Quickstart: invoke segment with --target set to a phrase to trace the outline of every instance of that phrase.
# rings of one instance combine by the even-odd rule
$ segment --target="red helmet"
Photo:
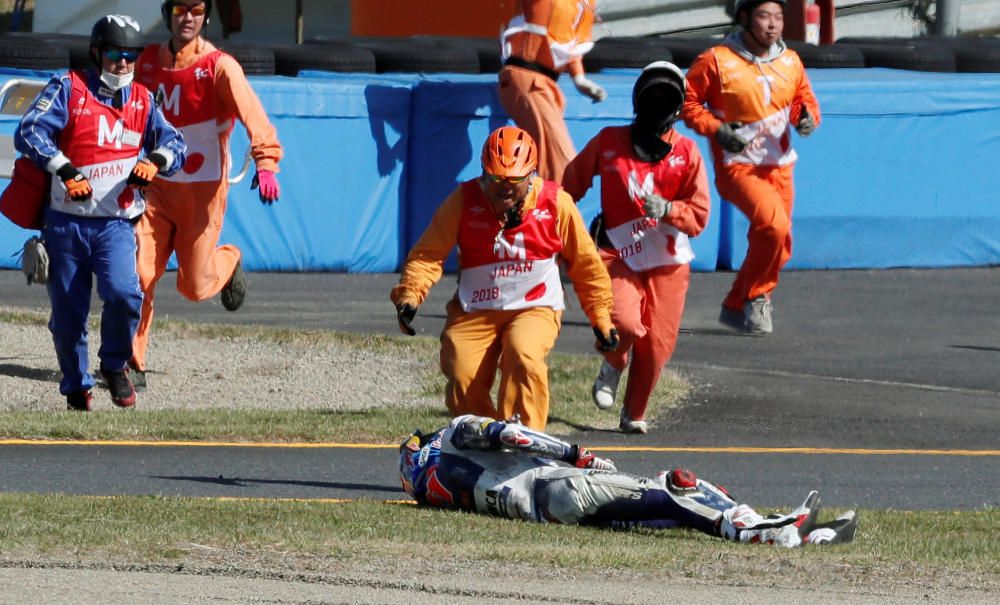
[[[481,160],[483,171],[488,174],[505,177],[524,177],[529,175],[536,169],[538,162],[538,154],[535,142],[527,132],[519,128],[510,126],[504,126],[492,132],[483,147]]]

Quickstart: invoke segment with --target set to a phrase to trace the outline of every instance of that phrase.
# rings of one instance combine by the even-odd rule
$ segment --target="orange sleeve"
[[[801,116],[802,107],[805,107],[813,118],[817,127],[818,127],[822,119],[818,102],[804,68],[802,70],[802,76],[796,91],[791,112],[790,119],[792,124],[797,124]]]
[[[551,66],[551,58],[545,57],[548,53],[548,41],[546,36],[524,32],[516,36],[517,42],[512,41],[513,47],[513,54],[527,60],[541,63],[547,66]],[[551,17],[553,6],[553,0],[523,0],[523,15],[526,23],[537,25],[547,28]]]
[[[593,179],[599,169],[599,147],[598,140],[600,135],[597,135],[588,142],[584,148],[567,166],[564,172],[562,184],[565,191],[577,202],[585,195],[592,185]]]
[[[699,134],[706,136],[713,136],[723,122],[713,115],[706,105],[712,106],[712,100],[720,95],[720,79],[717,65],[714,54],[710,49],[700,55],[692,65],[686,75],[687,87],[682,110],[683,119],[686,125]]]
[[[283,150],[277,138],[276,130],[270,121],[259,99],[251,87],[239,64],[230,56],[224,55],[217,62],[215,81],[217,98],[230,115],[235,116],[246,128],[254,161],[258,170],[279,171],[277,166],[283,155]]]
[[[584,224],[583,219],[568,193],[561,189],[557,195],[557,217],[559,234],[563,245],[560,255],[565,265],[567,275],[572,282],[583,311],[587,316],[593,326],[606,330],[613,326],[610,319],[613,299],[610,277]]]
[[[664,220],[690,237],[694,237],[700,234],[707,225],[710,213],[710,203],[709,184],[704,161],[700,152],[696,146],[692,144],[688,160],[689,168],[673,202],[670,213]]]
[[[430,224],[410,251],[402,269],[399,283],[391,291],[390,298],[395,305],[406,302],[418,307],[423,303],[430,289],[442,276],[444,263],[451,251],[457,244],[463,201],[461,186],[450,194],[436,211]]]

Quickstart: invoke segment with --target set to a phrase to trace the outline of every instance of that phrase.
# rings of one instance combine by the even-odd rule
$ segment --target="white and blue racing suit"
[[[682,470],[659,473],[652,479],[614,471],[604,471],[572,466],[580,457],[580,448],[524,426],[477,416],[466,415],[455,418],[450,425],[428,436],[416,436],[402,446],[400,468],[404,488],[419,504],[467,510],[515,519],[616,528],[648,527],[655,528],[687,527],[719,537],[725,511],[733,511],[738,505],[725,491]]]

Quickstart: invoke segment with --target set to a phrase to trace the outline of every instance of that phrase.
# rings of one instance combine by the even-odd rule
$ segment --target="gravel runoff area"
[[[424,558],[327,562],[255,561],[253,555],[241,557],[234,553],[213,557],[215,563],[189,566],[145,566],[43,561],[0,561],[0,602],[93,605],[111,603],[182,604],[205,603],[270,603],[274,604],[373,603],[416,605],[444,603],[561,603],[579,605],[685,602],[767,603],[775,605],[792,605],[807,602],[813,605],[856,604],[876,605],[944,603],[962,605],[995,604],[996,593],[950,588],[947,579],[934,581],[934,587],[925,586],[923,581],[881,583],[877,577],[855,584],[842,580],[832,582],[824,570],[799,569],[779,554],[767,553],[761,546],[760,569],[734,571],[729,581],[719,582],[719,562],[705,561],[705,576],[693,571],[689,577],[667,574],[660,576],[614,571],[600,575],[493,562],[487,567],[461,561],[429,561]]]
[[[808,600],[817,605],[840,603],[945,603],[982,604],[995,602],[998,587],[980,578],[938,577],[921,582],[919,572],[904,573],[905,579],[860,578],[850,583],[824,569],[791,569],[778,552],[761,550],[758,569],[732,569],[730,575],[718,569],[718,562],[706,561],[704,574],[677,574],[666,570],[658,576],[618,571],[599,576],[494,562],[488,568],[458,561],[399,560],[323,561],[267,557],[258,552],[209,554],[200,560],[169,566],[86,560],[78,554],[55,560],[11,560],[0,553],[0,603],[57,603],[92,604],[117,603],[397,603],[409,605],[428,603],[649,603],[680,599],[743,603],[792,604]],[[309,408],[346,409],[400,401],[399,393],[409,393],[412,403],[434,403],[414,393],[423,364],[404,360],[389,352],[368,351],[334,345],[280,344],[242,337],[213,339],[156,333],[149,352],[152,365],[149,379],[156,387],[138,396],[140,409],[230,407],[273,409]],[[63,409],[50,336],[46,326],[0,323],[0,411]],[[97,392],[95,405],[111,407],[106,392]],[[91,361],[95,360],[100,335],[91,334]],[[951,587],[981,586],[986,591],[957,589]],[[732,578],[720,584],[718,577]]]
[[[218,409],[222,407],[245,409],[355,409],[381,405],[408,403],[414,405],[438,403],[437,399],[420,395],[420,372],[426,371],[427,360],[404,360],[391,352],[345,347],[334,344],[280,344],[242,337],[216,339],[178,336],[154,332],[148,352],[149,366],[147,376],[151,388],[138,394],[139,409]],[[46,326],[0,323],[0,361],[7,369],[0,373],[0,411],[64,409],[65,401],[58,391],[59,373],[50,334]],[[97,369],[100,334],[92,332],[89,338],[91,370]],[[110,398],[106,390],[95,390],[95,409],[111,408]]]

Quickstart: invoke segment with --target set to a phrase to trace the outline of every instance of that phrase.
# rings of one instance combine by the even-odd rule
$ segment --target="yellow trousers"
[[[507,420],[518,413],[524,425],[537,430],[544,430],[548,418],[549,400],[547,357],[559,334],[562,312],[545,306],[513,311],[463,311],[459,302],[455,298],[447,305],[447,322],[441,336],[440,366],[446,380],[446,404],[451,415],[473,414]],[[500,380],[497,405],[492,401],[491,390],[499,366]]]

